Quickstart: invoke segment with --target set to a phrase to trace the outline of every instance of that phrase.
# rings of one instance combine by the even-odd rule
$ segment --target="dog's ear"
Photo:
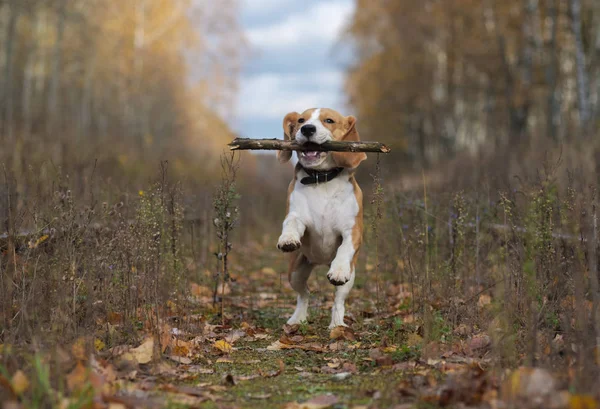
[[[289,112],[284,118],[283,122],[284,140],[291,140],[295,139],[295,128],[298,120],[300,116],[300,114],[296,112]],[[292,155],[292,151],[277,151],[277,157],[280,163],[286,163],[291,159]]]
[[[350,168],[352,169],[358,167],[361,162],[367,158],[367,155],[363,152],[352,153],[344,152],[332,152],[332,156],[334,161],[338,167]],[[346,126],[346,132],[340,141],[353,141],[357,142],[360,141],[360,137],[356,128],[356,118],[353,116],[349,116],[345,118]]]

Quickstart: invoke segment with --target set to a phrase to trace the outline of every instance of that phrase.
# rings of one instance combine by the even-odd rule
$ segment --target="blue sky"
[[[237,106],[237,119],[235,129],[241,136],[255,138],[282,138],[282,118],[290,111],[301,111],[313,107],[330,107],[348,113],[344,106],[343,83],[343,63],[348,60],[348,47],[339,43],[340,34],[354,11],[354,0],[242,0],[242,21],[251,49],[241,80]]]

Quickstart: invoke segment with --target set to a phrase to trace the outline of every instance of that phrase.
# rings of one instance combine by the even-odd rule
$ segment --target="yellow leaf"
[[[595,409],[599,407],[599,403],[593,396],[589,395],[572,395],[569,400],[569,404],[568,409]]]
[[[153,337],[147,337],[141,345],[136,348],[134,348],[124,354],[123,354],[122,358],[129,361],[135,361],[139,364],[146,364],[152,361],[154,353],[154,341]]]
[[[28,389],[30,384],[28,379],[26,375],[19,369],[13,376],[11,381],[11,385],[14,391],[17,395],[21,395]]]
[[[42,236],[34,242],[32,240],[29,244],[29,248],[34,249],[38,247],[38,246],[49,238],[49,235],[44,235]]]
[[[277,272],[271,267],[263,267],[261,271],[262,274],[272,276],[276,276],[277,274]]]
[[[75,358],[79,360],[86,360],[86,354],[85,339],[82,337],[76,340],[72,346],[72,353]]]
[[[104,350],[106,346],[104,342],[103,341],[99,339],[95,339],[94,344],[95,350],[99,352],[100,351]]]
[[[218,340],[220,341],[216,341],[213,346],[217,349],[224,353],[230,353],[232,350],[232,345],[227,342],[224,340]]]

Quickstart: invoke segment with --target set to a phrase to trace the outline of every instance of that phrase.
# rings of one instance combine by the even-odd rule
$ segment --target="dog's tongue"
[[[317,151],[306,151],[305,154],[306,157],[311,158],[316,158],[319,154],[319,152]]]

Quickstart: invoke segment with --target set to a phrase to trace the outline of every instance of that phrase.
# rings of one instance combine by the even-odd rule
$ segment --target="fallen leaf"
[[[390,366],[394,363],[393,362],[392,358],[388,355],[384,354],[380,349],[371,349],[369,352],[369,357],[373,360],[375,361],[378,366]]]
[[[143,341],[141,345],[126,352],[122,355],[122,359],[129,361],[134,361],[140,364],[146,364],[152,361],[154,354],[154,337],[148,337]]]
[[[481,294],[478,300],[478,307],[481,308],[491,304],[491,296],[486,294]]]
[[[246,336],[246,332],[242,330],[235,330],[231,332],[225,337],[226,341],[231,344],[235,343],[238,340]]]
[[[351,377],[352,374],[349,372],[341,372],[334,375],[333,375],[332,379],[335,381],[343,381]]]
[[[330,339],[335,340],[339,340],[356,341],[356,337],[352,329],[348,327],[342,326],[338,326],[334,328],[333,328],[330,333]]]
[[[188,368],[187,367],[187,371],[191,373],[202,374],[214,374],[214,369],[210,368],[205,368],[197,366],[192,366]]]
[[[221,357],[216,360],[216,363],[233,363],[233,360],[229,358]]]
[[[110,324],[118,324],[122,322],[123,321],[123,317],[121,313],[115,312],[109,312],[107,316],[107,319]]]
[[[282,344],[291,345],[297,344],[291,338],[284,334],[280,337],[279,342],[281,342]]]
[[[300,326],[299,324],[287,325],[289,324],[284,324],[283,329],[286,335],[292,335],[298,332]]]
[[[192,295],[197,297],[202,296],[212,296],[212,294],[213,290],[210,288],[206,286],[202,286],[192,282],[190,286],[190,291]]]
[[[176,393],[180,393],[196,397],[202,397],[206,395],[207,391],[206,391],[200,387],[196,386],[188,385],[179,385],[181,386],[176,386],[174,392]]]
[[[459,403],[465,404],[470,407],[479,405],[482,401],[485,394],[490,388],[490,383],[483,369],[476,364],[465,369],[450,373],[439,391],[438,390],[433,399],[443,407]]]
[[[272,345],[267,346],[267,350],[274,351],[285,349],[299,349],[308,351],[323,352],[325,350],[322,345],[317,343],[313,343],[297,345],[288,345],[281,342],[278,340],[271,344]]]
[[[256,364],[262,362],[262,361],[258,359],[255,359],[251,360],[244,360],[238,361],[238,364]]]
[[[259,374],[255,374],[251,375],[246,375],[238,376],[237,379],[239,381],[246,381],[256,379],[261,377],[261,375]]]
[[[267,399],[271,397],[272,395],[273,394],[266,393],[264,394],[248,394],[247,396],[252,399],[258,399],[262,400],[263,399]]]
[[[11,380],[11,385],[14,393],[18,395],[22,395],[29,387],[30,383],[27,377],[22,370],[18,370],[13,376]]]
[[[476,352],[479,354],[486,351],[485,350],[491,346],[492,341],[490,336],[484,333],[475,335],[470,339],[468,344],[471,351]]]
[[[86,360],[86,348],[85,346],[86,340],[82,337],[76,340],[73,344],[71,350],[73,355],[77,360],[81,360],[82,361]]]
[[[502,386],[502,396],[503,400],[514,402],[518,400],[529,403],[532,406],[539,406],[546,402],[556,389],[556,383],[552,375],[546,370],[539,368],[520,367],[513,372],[507,379]]]
[[[171,348],[172,354],[178,356],[182,357],[186,357],[190,354],[192,347],[192,343],[181,340],[175,339],[175,340],[171,342]]]
[[[283,409],[326,409],[331,407],[338,403],[339,399],[334,395],[322,395],[311,399],[303,403],[293,402],[287,404]]]
[[[66,376],[67,386],[70,391],[80,390],[86,383],[88,379],[88,369],[83,365],[82,361],[78,361],[76,367]]]
[[[600,407],[600,403],[594,397],[590,395],[571,395],[568,400],[568,409],[596,409]]]
[[[94,347],[97,352],[103,351],[106,346],[105,343],[101,340],[97,338],[97,339],[94,340]]]
[[[232,350],[232,345],[227,342],[228,341],[222,340],[217,340],[213,345],[214,348],[226,354],[230,353]]]
[[[264,373],[259,367],[259,372],[262,377],[267,378],[279,376],[281,374],[282,374],[285,368],[284,362],[282,360],[278,360],[279,368],[277,371],[270,372]]]
[[[277,272],[271,267],[263,267],[261,271],[262,273],[266,275],[270,275],[272,276],[277,275]]]
[[[175,362],[182,363],[180,364],[188,365],[192,363],[192,361],[190,358],[172,355],[168,356],[167,357],[167,358]]]
[[[125,403],[117,402],[109,402],[108,407],[108,409],[127,409],[128,407]]]

